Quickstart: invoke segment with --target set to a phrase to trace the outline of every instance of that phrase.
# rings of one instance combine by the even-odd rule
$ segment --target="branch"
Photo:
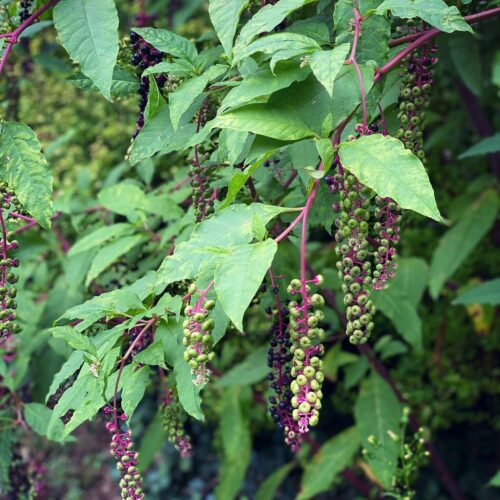
[[[0,34],[0,38],[7,38],[7,44],[0,60],[0,74],[1,74],[5,66],[8,57],[13,47],[18,41],[20,36],[25,30],[28,27],[40,16],[47,10],[54,6],[60,0],[51,0],[37,10],[23,22],[20,26],[10,33]]]
[[[434,38],[442,32],[435,27],[420,34],[410,35],[397,40],[404,40],[400,43],[405,43],[411,40],[415,40],[392,59],[375,72],[375,82],[377,82],[383,75],[387,73],[400,63],[402,59],[403,59],[417,48]],[[500,6],[465,18],[469,23],[473,23],[477,22],[500,15]],[[398,45],[394,40],[388,44]]]

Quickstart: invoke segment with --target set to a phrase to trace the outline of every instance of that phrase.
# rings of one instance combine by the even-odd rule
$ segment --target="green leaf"
[[[438,221],[442,220],[427,173],[422,163],[415,155],[405,148],[400,140],[379,134],[364,136],[354,141],[341,143],[339,153],[343,166],[357,177],[360,182],[372,189],[381,197],[389,197],[398,203],[400,207],[409,209]]]
[[[8,183],[15,192],[20,202],[33,217],[45,228],[49,228],[51,224],[51,217],[53,213],[52,200],[52,176],[46,160],[41,150],[41,146],[34,132],[27,125],[11,122],[2,122],[0,126],[0,159],[2,163],[0,170],[0,178]]]
[[[216,385],[222,388],[237,385],[242,386],[247,385],[251,385],[263,379],[270,371],[270,369],[267,365],[268,346],[263,346],[263,347],[256,349],[240,363],[235,366],[227,372],[217,381]]]
[[[164,353],[163,342],[160,340],[155,342],[142,351],[135,355],[134,360],[136,363],[164,367],[162,368],[166,369],[164,358]]]
[[[302,68],[296,63],[292,63],[284,62],[276,69],[274,75],[269,69],[265,68],[246,76],[239,85],[231,89],[222,102],[218,110],[218,114],[222,114],[229,109],[236,108],[251,102],[260,101],[267,101],[267,97],[277,91],[290,86],[295,81],[300,81],[304,79],[309,75],[309,71],[307,67]]]
[[[377,14],[382,14],[390,10],[393,15],[405,19],[409,19],[418,17],[441,31],[449,33],[455,31],[467,31],[472,32],[472,28],[467,23],[460,14],[459,10],[454,6],[450,7],[442,0],[413,0],[409,3],[408,0],[385,0],[376,10]]]
[[[133,31],[140,35],[144,40],[152,45],[157,49],[161,51],[186,60],[193,64],[195,63],[198,54],[196,48],[192,42],[183,37],[164,29],[144,28],[133,28]]]
[[[85,282],[85,286],[87,286],[108,267],[120,257],[128,252],[136,246],[144,242],[148,239],[145,235],[139,234],[140,235],[125,236],[115,240],[102,248],[99,251],[92,261],[91,266],[87,274]]]
[[[215,491],[215,496],[216,500],[233,500],[239,492],[251,459],[251,435],[248,420],[240,402],[240,391],[239,387],[231,387],[224,392],[221,403],[220,433],[224,452],[224,457],[220,473],[220,480]]]
[[[478,42],[475,37],[468,33],[453,33],[448,39],[448,44],[454,65],[460,77],[465,84],[476,96],[481,97],[483,90],[483,85],[484,79],[483,75],[482,60]]]
[[[491,190],[483,193],[479,199],[464,213],[462,217],[441,239],[432,257],[429,282],[430,294],[436,300],[444,284],[452,276],[493,225],[498,211],[498,195]]]
[[[485,304],[489,304],[495,306],[500,304],[500,279],[495,279],[466,291],[453,301],[453,305]]]
[[[50,397],[55,393],[61,384],[71,376],[82,366],[83,362],[83,351],[73,351],[68,358],[63,364],[59,370],[54,377],[51,384],[45,400],[47,402]]]
[[[242,46],[246,45],[258,35],[264,32],[270,32],[284,20],[291,13],[305,5],[315,0],[279,0],[275,5],[269,4],[259,10],[242,29],[236,41],[235,48],[235,54]]]
[[[218,37],[225,51],[226,55],[230,56],[233,44],[233,40],[241,13],[248,4],[249,0],[235,0],[228,2],[225,0],[209,0],[209,9],[208,9],[211,21],[214,27]]]
[[[500,487],[500,471],[497,471],[495,475],[491,478],[487,484],[488,487]]]
[[[320,139],[315,141],[316,147],[322,161],[324,167],[323,172],[322,170],[324,176],[330,169],[334,158],[334,151],[332,143],[330,139]]]
[[[236,171],[232,176],[229,182],[228,188],[225,200],[221,205],[221,209],[226,208],[236,196],[254,172],[270,157],[271,157],[274,152],[274,150],[260,158],[255,162],[251,165],[247,167],[244,171]]]
[[[459,157],[460,160],[467,158],[493,153],[500,151],[500,131],[493,136],[482,139],[481,141],[465,151]]]
[[[215,270],[215,290],[225,312],[239,330],[243,329],[242,321],[244,313],[255,295],[264,278],[264,277],[272,262],[278,246],[273,239],[249,245],[240,245],[232,248],[231,252]]]
[[[271,55],[274,60],[271,64],[271,71],[278,60],[287,59],[297,55],[310,53],[321,49],[320,45],[313,39],[303,35],[292,33],[282,32],[263,37],[250,44],[235,51],[233,63],[234,64],[258,52]],[[280,53],[286,54],[286,56],[280,58]]]
[[[163,61],[148,68],[142,73],[142,77],[151,75],[165,73],[182,78],[188,76],[194,76],[193,65],[181,59],[174,62]]]
[[[160,109],[166,106],[166,102],[159,90],[156,81],[154,77],[149,77],[149,89],[147,103],[146,107],[144,111],[144,116],[145,122],[149,121],[158,113]]]
[[[68,253],[69,258],[82,252],[86,252],[91,249],[96,247],[109,240],[125,235],[134,231],[134,226],[126,223],[120,223],[102,227],[101,227],[89,233],[73,245]]]
[[[84,351],[97,357],[97,351],[94,345],[89,337],[80,333],[71,327],[69,326],[64,326],[60,327],[54,327],[49,330],[53,337],[60,339],[66,342],[71,347],[76,350]]]
[[[52,415],[52,410],[42,404],[32,402],[34,403],[25,403],[23,406],[23,412],[26,423],[38,434],[42,436],[47,436],[47,431]],[[58,425],[56,424],[52,438],[54,440],[59,441],[63,441],[64,424],[60,421]]]
[[[384,315],[390,319],[402,337],[418,352],[422,350],[422,322],[415,307],[410,302],[406,296],[398,294],[397,290],[393,291],[390,285],[388,289],[378,292],[372,293],[372,298],[375,305]]]
[[[116,63],[118,52],[118,14],[113,0],[62,0],[56,4],[53,13],[54,23],[62,44],[67,51],[73,61],[79,64],[82,72],[90,78],[98,89],[107,99],[111,100],[111,88],[113,80],[113,71]]]
[[[298,500],[303,500],[308,499],[322,492],[328,491],[332,485],[337,475],[351,463],[360,446],[360,438],[356,427],[350,427],[327,441],[306,465],[304,473],[302,477],[300,494],[298,496]]]
[[[167,434],[163,426],[162,417],[161,412],[158,412],[153,420],[146,429],[140,442],[139,455],[141,458],[138,464],[138,467],[141,473],[145,473],[153,461],[156,454],[162,449],[167,438]]]
[[[136,75],[126,69],[119,66],[114,67],[111,88],[111,96],[114,98],[121,98],[136,94],[139,87],[139,81]],[[87,90],[88,89],[97,89],[91,79],[86,77],[83,73],[80,73],[67,79],[71,84],[78,88]]]
[[[126,366],[122,373],[122,381],[121,405],[123,410],[130,418],[134,412],[144,395],[146,388],[150,381],[150,370],[148,366],[137,367],[135,363]]]
[[[246,131],[276,139],[287,140],[293,141],[315,136],[314,131],[310,129],[302,119],[294,106],[277,106],[269,104],[251,104],[226,113],[217,117],[214,121],[213,126],[235,130]]]
[[[397,465],[400,444],[391,439],[389,432],[399,436],[399,424],[401,416],[402,408],[388,383],[379,376],[373,373],[371,377],[363,382],[354,410],[356,425],[364,446],[369,452],[368,461],[375,475],[385,488],[390,488]],[[367,439],[373,435],[377,441],[376,445],[371,444]]]
[[[282,466],[276,470],[265,479],[260,485],[258,489],[255,494],[255,500],[273,500],[278,497],[277,494],[279,488],[292,469],[296,466],[296,462],[291,462]]]
[[[314,74],[318,80],[325,88],[330,96],[333,97],[334,82],[342,67],[349,51],[350,45],[345,43],[330,51],[318,51],[313,53],[310,57],[309,64]]]

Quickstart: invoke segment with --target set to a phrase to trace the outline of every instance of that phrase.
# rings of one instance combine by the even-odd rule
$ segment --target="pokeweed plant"
[[[222,467],[214,494],[222,500],[238,496],[251,462],[251,429],[266,425],[265,407],[304,469],[298,498],[308,498],[331,488],[338,473],[362,494],[412,498],[417,473],[427,455],[450,498],[464,497],[432,442],[422,433],[413,413],[401,407],[405,399],[381,362],[387,358],[421,346],[421,323],[416,309],[423,292],[420,265],[397,257],[403,230],[425,216],[433,226],[443,222],[424,162],[425,130],[437,66],[436,37],[445,32],[452,38],[472,31],[471,25],[500,15],[494,4],[464,18],[458,9],[440,0],[426,2],[281,0],[264,2],[209,0],[203,22],[188,24],[175,32],[175,20],[194,11],[175,2],[154,2],[122,7],[111,0],[52,0],[45,2],[4,2],[0,75],[5,76],[23,61],[22,42],[37,32],[35,21],[53,23],[63,50],[77,66],[68,82],[85,91],[97,91],[115,107],[139,94],[139,109],[131,143],[119,152],[128,161],[109,171],[88,199],[81,193],[87,181],[52,195],[53,175],[34,131],[28,125],[3,119],[0,123],[1,232],[0,293],[2,416],[16,432],[5,438],[2,492],[15,497],[29,490],[34,498],[43,498],[39,467],[15,457],[16,447],[27,446],[22,433],[35,433],[60,444],[73,440],[77,429],[95,419],[112,434],[110,448],[120,476],[117,486],[125,500],[145,498],[151,490],[146,473],[163,431],[182,456],[196,460],[198,441],[188,433],[206,419],[220,424],[215,446]],[[320,448],[312,428],[328,429],[329,419],[319,418],[332,389],[332,362],[338,371],[342,329],[348,338],[344,359],[353,366],[349,382],[359,386],[352,427],[343,429]],[[445,261],[429,281],[434,296],[494,223],[499,202],[492,189],[475,200],[474,211],[449,231],[476,230],[455,261]],[[35,334],[58,355],[58,368],[44,387],[45,404],[26,396],[30,356],[42,346],[30,345],[29,334]],[[13,235],[34,233],[47,240],[41,253],[25,251],[31,264],[21,280],[26,289],[18,319],[15,287],[18,245]],[[132,428],[150,420],[152,406],[157,409],[157,438],[132,442]],[[271,498],[296,462],[290,462],[263,484],[256,497]],[[386,340],[377,325],[377,308],[392,322],[403,340]],[[43,275],[44,289],[33,289],[29,275]],[[51,307],[34,315],[28,305],[47,301]],[[408,422],[416,438],[405,443],[404,427]],[[264,294],[262,284],[269,274],[272,294]],[[119,29],[128,35],[129,44],[119,43]],[[349,467],[360,458],[363,465],[354,473]],[[57,254],[58,268],[44,269]],[[24,476],[22,488],[18,486],[19,462]]]

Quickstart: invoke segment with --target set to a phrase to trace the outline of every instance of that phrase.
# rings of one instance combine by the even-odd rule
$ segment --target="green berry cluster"
[[[172,443],[179,452],[181,456],[186,457],[190,456],[191,452],[191,441],[184,428],[184,422],[186,418],[186,415],[175,394],[169,388],[165,392],[163,399],[163,404],[161,412],[163,427],[167,433],[168,441]]]
[[[346,311],[347,321],[346,332],[352,344],[366,343],[374,327],[372,317],[375,311],[375,307],[369,297],[373,279],[381,276],[380,271],[372,269],[368,238],[370,231],[369,221],[370,217],[370,191],[359,182],[354,175],[341,170],[334,178],[334,182],[339,187],[340,203],[336,208],[340,213],[335,222],[337,229],[335,233],[335,239],[337,243],[335,250],[339,258],[337,265],[339,277],[342,281],[342,290],[344,294],[344,303],[347,307]],[[380,246],[379,251],[383,251],[384,247]]]
[[[15,284],[18,280],[18,276],[11,270],[18,267],[19,263],[18,259],[9,257],[9,252],[18,248],[18,241],[10,239],[13,234],[6,231],[6,219],[11,211],[22,211],[14,191],[10,189],[5,182],[0,182],[0,195],[1,199],[0,214],[0,339],[9,339],[13,333],[17,333],[22,330],[16,322],[16,315],[17,303],[15,299],[17,294]]]
[[[401,126],[398,130],[397,135],[405,145],[406,148],[410,150],[419,158],[423,161],[425,160],[425,154],[423,148],[423,137],[422,124],[425,114],[424,110],[429,105],[429,97],[432,87],[432,67],[438,59],[430,56],[429,52],[433,50],[424,47],[421,53],[417,52],[412,53],[402,60],[401,80],[402,84],[399,107],[398,118],[401,122]]]
[[[309,281],[293,279],[287,289],[292,298],[288,304],[290,337],[292,344],[290,351],[293,357],[291,373],[292,381],[290,385],[290,389],[293,395],[291,399],[292,411],[292,418],[298,425],[299,434],[308,432],[310,426],[317,425],[319,418],[319,412],[323,395],[321,389],[324,378],[321,357],[324,353],[324,346],[320,343],[325,337],[325,330],[318,325],[324,320],[324,314],[321,309],[324,305],[324,298],[318,293],[310,294],[311,289],[310,284],[321,285],[323,281],[323,277],[319,275]]]
[[[213,319],[208,317],[210,312],[215,306],[214,300],[203,300],[199,299],[194,306],[186,306],[185,311],[186,318],[183,324],[183,328],[184,334],[183,343],[186,348],[184,352],[184,358],[188,363],[194,376],[193,382],[197,385],[201,385],[207,382],[210,372],[207,367],[207,363],[213,359],[216,354],[212,351],[213,345],[212,332],[215,324]]]

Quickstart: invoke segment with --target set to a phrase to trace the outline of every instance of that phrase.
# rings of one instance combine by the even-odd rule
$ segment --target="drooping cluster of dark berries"
[[[24,457],[19,442],[12,444],[12,456],[8,472],[8,484],[3,484],[1,490],[6,494],[0,498],[16,500],[27,498],[25,499],[41,500],[46,498],[46,488],[44,480],[45,468],[38,461],[31,457],[27,458]]]
[[[10,339],[13,333],[17,333],[21,330],[19,326],[15,321],[17,304],[15,299],[17,292],[15,284],[18,280],[18,276],[13,272],[13,268],[17,268],[19,264],[19,259],[10,257],[9,253],[18,248],[18,241],[10,239],[6,226],[6,216],[9,210],[13,210],[20,209],[15,192],[8,188],[7,183],[1,182],[0,187],[1,206],[0,207],[0,341],[4,341]]]
[[[20,2],[20,6],[21,8],[19,14],[20,21],[23,22],[27,20],[30,17],[31,13],[32,0],[21,0]]]
[[[196,221],[200,222],[213,213],[214,209],[214,192],[211,187],[211,183],[214,178],[214,168],[203,164],[204,157],[208,158],[209,155],[204,155],[200,146],[195,146],[195,150],[194,155],[189,173],[191,188],[192,186],[192,197]],[[209,103],[206,99],[199,111],[197,119],[198,130],[206,123]]]
[[[401,122],[401,126],[398,130],[397,135],[405,145],[405,147],[411,151],[424,162],[425,154],[423,148],[423,140],[422,121],[424,117],[424,111],[429,102],[429,95],[432,88],[432,66],[437,62],[437,58],[431,55],[436,51],[435,47],[429,47],[425,46],[420,50],[412,53],[402,60],[402,66],[401,77],[402,87],[400,99],[398,118]]]
[[[292,451],[299,451],[301,435],[297,423],[292,417],[293,407],[291,402],[293,395],[290,388],[293,356],[290,351],[292,344],[288,327],[289,323],[289,310],[283,306],[279,297],[279,290],[276,286],[272,291],[275,297],[276,306],[267,308],[266,312],[272,316],[273,324],[270,329],[270,346],[267,361],[272,371],[267,375],[274,393],[269,399],[271,415],[275,423],[283,430],[286,443],[291,447]]]
[[[185,309],[186,320],[183,323],[183,328],[184,334],[183,343],[186,348],[184,352],[184,358],[188,363],[191,369],[193,376],[193,381],[195,385],[201,385],[207,383],[210,373],[207,363],[213,359],[215,354],[212,350],[213,346],[212,331],[215,325],[214,320],[209,317],[209,313],[215,306],[215,302],[202,297],[196,301],[194,306],[189,305]]]
[[[320,358],[324,352],[324,348],[321,342],[325,336],[325,331],[319,325],[324,318],[324,314],[321,309],[324,304],[324,298],[318,293],[310,294],[311,285],[321,285],[323,281],[322,275],[318,275],[312,280],[293,279],[287,289],[292,299],[288,304],[288,310],[290,315],[289,330],[292,343],[290,351],[293,356],[291,373],[292,381],[290,385],[290,389],[293,395],[291,399],[293,420],[298,424],[299,433],[303,434],[309,432],[309,427],[317,425],[321,406],[322,393],[321,388],[324,377],[322,370],[322,362]]]
[[[192,447],[190,437],[186,432],[184,426],[186,418],[186,414],[181,405],[175,393],[168,387],[163,394],[163,403],[161,411],[163,427],[167,433],[169,442],[172,443],[179,452],[182,457],[187,457],[191,456]]]
[[[373,274],[368,237],[370,232],[369,220],[370,216],[370,190],[364,187],[353,174],[348,174],[339,163],[339,172],[329,179],[330,191],[340,193],[340,203],[333,208],[340,214],[335,221],[336,229],[335,236],[336,244],[335,251],[339,258],[337,265],[339,277],[342,281],[342,290],[344,294],[344,303],[347,307],[346,311],[347,319],[346,333],[353,344],[366,343],[374,327],[372,317],[375,311],[375,306],[369,298],[373,279]]]
[[[374,241],[376,249],[373,253],[375,264],[375,269],[372,274],[373,277],[372,284],[373,289],[380,290],[386,287],[386,283],[388,279],[394,277],[394,271],[397,266],[395,261],[397,256],[396,251],[396,246],[399,241],[399,232],[400,224],[402,219],[401,210],[397,204],[389,198],[382,198],[376,195],[375,200],[377,207],[374,212],[374,215],[377,220],[373,227],[375,233],[374,237]]]
[[[131,438],[131,430],[122,428],[129,417],[124,413],[118,414],[114,409],[109,406],[105,406],[103,410],[104,414],[109,420],[106,424],[106,428],[112,435],[112,439],[110,445],[110,451],[117,463],[116,467],[120,471],[121,477],[119,484],[121,491],[121,498],[127,500],[139,500],[144,498],[144,494],[142,488],[142,477],[137,467],[138,461],[138,452],[133,449],[134,445]]]
[[[129,358],[129,363],[133,360],[135,356],[145,349],[153,342],[154,338],[155,330],[154,326],[149,328],[143,333],[144,324],[140,322],[140,324],[133,327],[125,332],[126,343],[130,346],[134,343],[134,346]],[[135,341],[140,334],[139,340]]]
[[[141,72],[148,68],[157,64],[163,60],[163,53],[157,50],[136,33],[132,31],[130,34],[130,41],[132,45],[133,53],[131,63],[138,68]],[[133,135],[133,139],[137,136],[144,125],[144,113],[147,104],[150,84],[148,77],[141,77],[141,81],[139,87],[138,92],[140,96],[139,105],[139,115],[137,121],[136,128]],[[162,74],[155,77],[156,82],[159,88],[163,87],[167,80],[167,76]]]

